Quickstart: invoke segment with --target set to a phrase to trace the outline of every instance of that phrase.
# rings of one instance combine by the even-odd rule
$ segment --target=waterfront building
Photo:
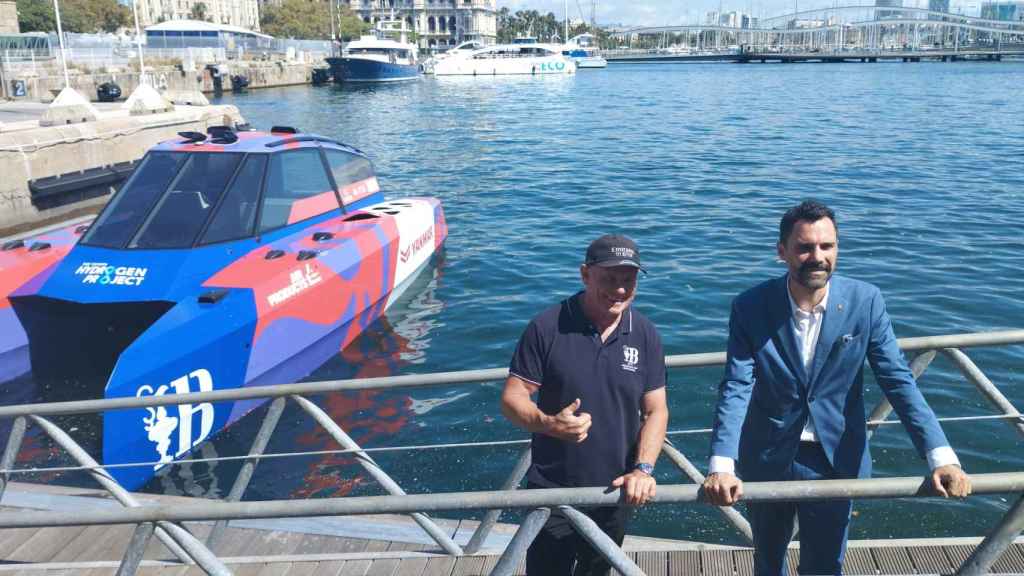
[[[877,20],[888,19],[895,19],[903,17],[903,11],[883,10],[875,10],[875,16]],[[875,4],[876,8],[903,8],[903,0],[876,0]]]
[[[371,23],[388,18],[393,10],[396,18],[402,18],[414,32],[420,49],[427,50],[444,50],[468,40],[475,40],[487,44],[495,43],[497,35],[497,13],[496,0],[383,0],[342,0],[349,3],[349,7],[366,22]]]
[[[206,21],[216,24],[234,26],[259,32],[259,0],[136,0],[140,22],[143,27],[169,21],[190,19],[202,12]]]
[[[983,1],[981,5],[981,18],[985,19],[1020,22],[1024,21],[1024,1],[1018,0],[1012,1],[1001,0],[997,1]]]
[[[939,12],[949,13],[949,7],[950,3],[949,0],[928,0],[928,8],[930,11]]]
[[[269,48],[274,38],[270,36],[241,27],[229,25],[220,25],[208,22],[193,20],[177,20],[156,24],[145,28],[147,48],[167,49],[172,48],[224,48],[228,50],[260,51]]]
[[[17,13],[16,2],[13,0],[2,0],[0,3],[0,34],[18,34],[20,30]]]
[[[706,14],[706,23],[712,25],[719,25],[725,27],[747,29],[752,28],[757,26],[757,19],[746,13],[735,11],[720,14],[716,11],[711,11]]]

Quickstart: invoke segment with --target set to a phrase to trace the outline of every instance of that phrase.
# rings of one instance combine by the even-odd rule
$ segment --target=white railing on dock
[[[642,574],[641,570],[591,521],[573,507],[616,505],[621,497],[602,488],[576,488],[516,491],[529,466],[529,449],[523,450],[500,491],[408,495],[369,455],[374,450],[427,449],[423,446],[363,449],[324,411],[304,396],[351,390],[414,388],[445,385],[476,384],[504,380],[506,368],[290,384],[173,395],[0,406],[0,419],[15,419],[0,464],[0,496],[12,474],[61,470],[86,470],[123,505],[124,509],[82,512],[0,512],[0,528],[116,524],[137,524],[117,574],[134,574],[150,537],[155,533],[182,562],[196,563],[209,574],[231,573],[210,550],[232,519],[300,517],[348,514],[409,513],[443,550],[452,556],[477,552],[505,508],[531,509],[491,574],[511,575],[554,507],[623,574]],[[187,505],[143,507],[64,431],[47,417],[189,403],[243,400],[274,398],[247,456],[203,460],[246,460],[224,502]],[[344,448],[340,452],[354,453],[359,464],[388,491],[389,496],[277,501],[240,502],[260,458],[303,456],[312,453],[267,454],[263,453],[289,398],[294,401]],[[922,375],[940,351],[997,411],[994,416],[941,418],[947,422],[1002,419],[1024,436],[1024,417],[961,349],[1024,344],[1024,330],[993,332],[899,339],[901,350],[916,353],[910,365],[915,377]],[[745,501],[789,501],[840,498],[894,498],[935,496],[928,481],[915,477],[856,480],[745,483]],[[986,573],[1024,527],[1024,500],[1021,496],[956,573],[973,575]],[[29,423],[38,426],[79,463],[77,467],[17,469],[13,467]],[[660,486],[654,504],[702,502],[702,473],[668,440],[661,451],[695,484]],[[488,512],[465,547],[460,547],[426,515],[426,511],[484,509]],[[1024,471],[972,475],[974,494],[1024,493]],[[692,368],[724,365],[727,356],[722,352],[665,357],[668,368]],[[177,523],[194,520],[218,521],[204,545]],[[735,508],[717,508],[748,543],[752,540],[749,524]],[[868,416],[869,434],[887,422],[892,407],[883,398]],[[526,443],[521,441],[440,445],[440,447]],[[709,433],[709,429],[674,431],[669,434]],[[117,466],[154,466],[152,461]]]

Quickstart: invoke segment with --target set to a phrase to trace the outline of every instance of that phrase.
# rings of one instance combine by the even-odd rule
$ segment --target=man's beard
[[[823,288],[827,285],[832,273],[831,266],[827,263],[808,263],[801,266],[798,276],[798,280],[800,284],[809,289],[815,290]],[[823,276],[812,276],[813,272],[823,271],[827,274]]]

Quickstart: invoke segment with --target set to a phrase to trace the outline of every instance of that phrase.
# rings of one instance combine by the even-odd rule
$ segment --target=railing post
[[[955,348],[948,348],[942,350],[957,366],[965,377],[974,384],[979,391],[985,396],[988,401],[1002,413],[1008,416],[1018,416],[1017,422],[1009,421],[1007,422],[1024,436],[1024,422],[1020,418],[1021,414],[964,352]]]
[[[503,552],[497,563],[491,572],[489,576],[512,576],[524,558],[530,546],[550,516],[550,508],[537,508],[529,513],[520,525],[513,537]]]
[[[991,567],[1007,550],[1014,540],[1024,529],[1024,496],[1022,496],[1001,520],[999,524],[972,553],[956,572],[957,576],[978,576],[988,573]]]
[[[88,468],[91,476],[117,500],[125,507],[139,507],[138,501],[126,490],[64,431],[49,420],[38,416],[29,417],[62,447],[81,465]],[[182,562],[199,564],[208,574],[230,576],[230,572],[206,547],[184,528],[167,521],[159,521],[157,536]]]
[[[464,549],[464,553],[473,554],[477,552],[502,514],[502,509],[489,509]],[[514,490],[519,486],[531,463],[531,450],[528,446],[522,453],[512,471],[500,489],[504,491]]]
[[[155,527],[153,523],[146,522],[137,525],[133,533],[124,555],[115,576],[134,576],[143,558],[145,550],[151,537],[152,537]]]
[[[581,512],[570,506],[559,506],[559,509],[573,525],[581,536],[589,542],[594,549],[598,552],[623,576],[644,576],[643,572],[601,528],[591,519]]]
[[[662,452],[697,485],[703,485],[705,477],[685,456],[666,439],[662,447]],[[753,539],[752,530],[748,521],[734,507],[719,507],[714,507],[738,530],[748,545],[753,545]]]
[[[290,396],[325,429],[332,437],[336,441],[346,449],[355,451],[354,456],[361,466],[391,494],[396,495],[406,495],[405,491],[385,472],[379,467],[375,461],[334,422],[332,418],[315,404],[302,396]],[[447,553],[458,557],[463,554],[462,549],[428,517],[424,514],[417,512],[410,515]]]
[[[8,470],[12,469],[24,438],[24,434],[26,430],[26,421],[24,417],[17,417],[13,423],[0,465],[0,470]],[[10,474],[6,472],[0,475],[0,497],[1,499],[7,485]]]
[[[278,397],[273,401],[268,410],[249,452],[249,457],[242,466],[229,493],[223,500],[233,502],[240,501],[250,481],[260,456],[264,453],[269,440],[277,425],[286,403],[286,397]],[[221,536],[229,521],[217,521],[206,541],[208,547],[212,550]]]

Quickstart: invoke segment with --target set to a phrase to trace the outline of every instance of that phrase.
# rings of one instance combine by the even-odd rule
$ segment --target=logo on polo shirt
[[[624,361],[623,359],[622,369],[632,372],[636,372],[638,370],[639,356],[639,350],[636,348],[624,345],[623,348]]]

